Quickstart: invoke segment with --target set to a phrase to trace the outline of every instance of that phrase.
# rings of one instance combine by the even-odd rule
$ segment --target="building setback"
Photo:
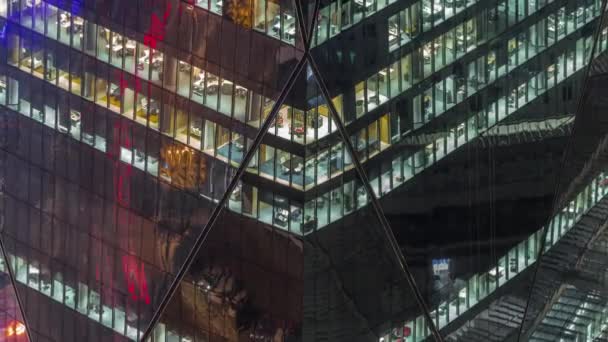
[[[235,341],[422,341],[478,308],[482,301],[532,265],[538,253],[538,229],[548,222],[560,158],[572,126],[588,63],[608,47],[608,30],[599,28],[602,0],[355,0],[351,1],[207,0],[0,0],[0,234],[6,259],[0,266],[2,279],[13,279],[22,309],[17,308],[10,281],[0,281],[12,303],[1,323],[15,331],[22,323],[28,330],[17,338],[34,341]]]

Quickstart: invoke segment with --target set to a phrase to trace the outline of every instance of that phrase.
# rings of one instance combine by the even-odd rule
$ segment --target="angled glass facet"
[[[527,340],[606,339],[605,252],[605,126],[608,32],[604,24],[598,29],[604,0],[415,0],[134,0],[0,0],[0,236],[8,259],[0,266],[0,341],[140,341],[145,330],[155,342],[236,341],[346,341],[415,342],[433,340],[431,330],[437,328],[447,341],[516,339]]]
[[[380,225],[380,220],[367,204],[368,196],[353,166],[352,160],[337,132],[336,124],[308,66],[281,107],[276,120],[265,137],[248,169],[257,172],[257,177],[274,181],[276,185],[256,189],[246,186],[244,177],[217,221],[184,280],[154,332],[154,340],[191,336],[207,338],[274,340],[320,340],[376,339],[389,320],[403,320],[419,310],[413,293]],[[397,333],[414,336],[427,330],[424,321]],[[280,150],[265,144],[273,139],[284,139],[285,150]],[[177,311],[184,317],[194,317],[186,325],[175,321]],[[235,217],[229,208],[240,208],[244,215]]]
[[[269,225],[244,215],[236,215],[225,209],[218,219],[201,249],[155,328],[149,340],[155,342],[176,340],[205,341],[223,340],[228,341],[270,340],[285,341],[300,335],[302,311],[302,245],[298,236],[283,230],[273,228]],[[246,189],[241,194],[245,205],[249,199]],[[258,205],[266,205],[260,201]]]
[[[528,295],[523,284],[529,284],[543,225],[552,217],[553,201],[562,166],[562,156],[571,135],[574,119],[601,12],[602,1],[591,1],[573,6],[564,3],[528,2],[523,7],[494,4],[478,8],[470,19],[447,22],[449,17],[456,16],[466,7],[477,6],[475,1],[453,1],[448,4],[414,4],[403,7],[385,21],[389,25],[357,25],[350,28],[350,35],[341,35],[316,46],[311,53],[331,96],[343,97],[343,119],[350,140],[409,265],[434,322],[444,336],[469,342],[476,333],[487,336],[499,333],[483,320],[508,308],[509,318],[500,318],[506,335],[515,333],[523,316]],[[524,22],[526,34],[514,35],[511,27],[522,22],[514,18],[537,12],[551,13],[548,20]],[[420,312],[414,317],[386,328],[384,338],[390,340],[392,327],[398,330],[425,318]],[[489,42],[489,50],[472,60],[463,56]],[[421,34],[434,32],[438,24],[448,28],[428,39]],[[522,285],[501,297],[506,286],[516,282]],[[351,19],[364,18],[365,11],[353,10]],[[377,30],[388,32],[388,41],[379,41]],[[561,181],[569,182],[576,174],[565,173]],[[347,37],[357,37],[357,44],[345,44]],[[596,53],[602,53],[607,46],[599,42]],[[316,38],[323,36],[331,26],[324,23],[324,29]],[[367,70],[370,63],[375,65],[374,71]],[[471,335],[461,335],[469,328]]]
[[[369,177],[365,170],[357,170],[355,159],[361,160],[360,149],[352,148],[357,155],[350,154],[349,141],[342,140],[336,120],[344,121],[345,109],[340,95],[332,99],[332,106],[322,94],[312,68],[308,68],[308,88],[313,95],[319,94],[317,108],[328,107],[331,126],[327,136],[306,150],[316,168],[316,184],[306,192],[304,211],[304,312],[303,340],[318,340],[323,336],[338,340],[362,339],[371,340],[383,335],[390,326],[389,322],[403,322],[424,311],[417,299],[417,295],[399,248],[394,248],[392,233],[388,227],[384,226],[385,219],[381,218],[382,213],[374,209],[363,177]],[[391,331],[398,338],[417,339],[426,337],[430,328],[424,317],[414,324]]]
[[[56,324],[49,325],[34,304],[41,297],[53,308],[53,318],[72,317],[76,325],[52,331],[58,341],[102,341],[139,340],[165,297],[175,277],[246,154],[303,55],[294,2],[268,3],[263,8],[266,17],[253,22],[251,2],[225,1],[220,11],[217,2],[189,4],[182,1],[118,2],[111,8],[89,2],[81,8],[75,3],[42,3],[33,10],[23,1],[11,2],[8,25],[2,20],[0,52],[0,146],[3,152],[2,173],[4,228],[0,237],[6,240],[7,252],[21,260],[15,271],[18,283],[27,285],[17,289],[27,305],[23,309],[34,330],[48,336]],[[40,273],[32,286],[28,284],[33,269]]]

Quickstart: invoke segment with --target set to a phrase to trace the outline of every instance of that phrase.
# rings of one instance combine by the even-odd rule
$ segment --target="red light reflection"
[[[123,272],[127,281],[127,288],[132,300],[136,301],[140,300],[149,305],[151,301],[149,293],[144,266],[144,263],[139,261],[136,257],[128,255],[122,256]]]
[[[25,334],[26,330],[26,328],[24,324],[18,321],[14,321],[16,320],[10,322],[5,330],[5,334],[7,337],[18,336]]]
[[[158,41],[164,40],[165,34],[165,26],[167,25],[169,16],[171,11],[171,3],[167,2],[165,11],[163,15],[162,21],[155,13],[151,14],[150,21],[150,27],[148,31],[144,36],[144,44],[152,48],[156,48]]]

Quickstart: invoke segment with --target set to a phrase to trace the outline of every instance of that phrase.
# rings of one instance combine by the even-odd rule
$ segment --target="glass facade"
[[[2,333],[3,339],[7,341],[24,342],[29,342],[30,340],[29,335],[26,329],[26,323],[23,316],[18,297],[17,297],[7,265],[4,261],[6,254],[3,247],[0,247],[3,256],[0,265],[1,284],[2,288],[0,291],[0,301],[2,309],[0,315],[0,323],[2,326]]]
[[[265,0],[0,0],[0,239],[3,250],[0,278],[5,296],[0,324],[8,339],[42,341],[364,341],[401,342],[440,340],[468,341],[462,327],[471,326],[484,309],[495,315],[495,299],[523,284],[534,285],[533,270],[596,213],[606,194],[605,167],[599,166],[574,188],[554,186],[576,181],[579,169],[561,173],[560,163],[578,124],[590,65],[599,65],[608,47],[608,29],[603,19],[606,9],[604,0],[347,0],[287,1]],[[599,337],[606,311],[597,304],[586,335]],[[531,339],[544,336],[536,327],[552,321],[521,318],[516,324],[524,323]],[[556,310],[584,294],[571,290],[559,300],[545,305]],[[582,165],[590,154],[590,147],[580,153]]]

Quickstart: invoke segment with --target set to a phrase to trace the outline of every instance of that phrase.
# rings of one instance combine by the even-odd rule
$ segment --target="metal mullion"
[[[298,1],[295,1],[295,10],[296,18],[295,18],[298,22],[299,32],[300,30],[300,36],[303,41],[305,50],[308,51],[310,48],[312,43],[313,37],[316,37],[315,32],[316,32],[315,27],[316,29],[317,18],[320,7],[320,0],[315,0],[315,4],[310,25],[310,26],[307,30],[306,26],[307,22],[304,17],[302,5],[302,2]],[[297,45],[297,32],[294,37],[296,47]],[[328,27],[328,37],[330,32]]]
[[[433,83],[431,87],[431,96],[430,96],[432,117],[427,121],[427,123],[436,118],[436,84],[438,83]],[[432,70],[434,70],[435,59],[434,56],[434,50],[432,55],[431,54],[432,62]],[[434,43],[432,43],[433,49],[434,49]]]
[[[73,39],[74,33],[73,35],[74,23],[74,14],[73,16],[71,12],[70,14],[70,26],[66,32],[68,32],[69,36],[69,46],[72,50],[74,48],[73,45]],[[32,0],[34,1],[36,0]]]
[[[236,87],[236,78],[234,78],[233,81],[228,81],[232,83],[231,89],[230,102],[230,118],[231,118],[238,121],[240,121],[235,118],[235,107]],[[218,95],[221,97],[221,90]],[[178,82],[177,87],[179,87],[179,83]],[[246,117],[245,119],[245,124],[246,122]],[[177,117],[177,112],[176,115]]]

